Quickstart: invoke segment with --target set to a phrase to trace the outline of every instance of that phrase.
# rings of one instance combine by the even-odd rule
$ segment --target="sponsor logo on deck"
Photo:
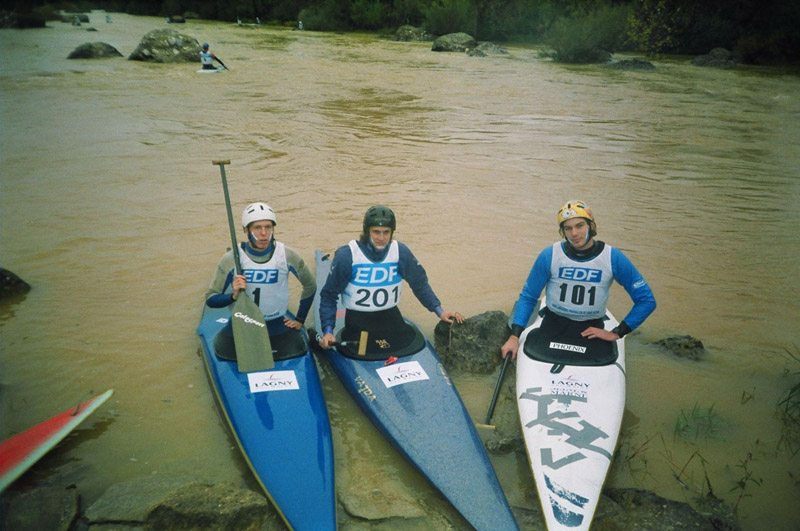
[[[389,388],[399,385],[410,383],[415,381],[428,380],[428,376],[417,360],[408,362],[398,363],[377,369],[377,372],[384,384]]]
[[[376,401],[377,397],[370,387],[364,380],[361,376],[358,376],[354,379],[358,386],[358,393],[364,395],[364,397],[370,401]]]
[[[250,390],[253,393],[274,391],[295,390],[299,390],[299,385],[295,371],[277,371],[247,373]]]
[[[550,342],[549,346],[551,349],[555,349],[568,351],[581,353],[585,353],[587,349],[586,347],[554,342]]]
[[[582,398],[586,399],[590,385],[589,383],[576,380],[571,375],[565,378],[552,378],[550,384],[550,389],[552,394]],[[565,408],[569,409],[568,404]]]

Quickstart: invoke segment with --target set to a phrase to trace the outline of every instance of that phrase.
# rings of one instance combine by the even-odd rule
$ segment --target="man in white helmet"
[[[314,276],[298,253],[282,243],[275,240],[274,233],[277,220],[274,210],[266,203],[256,202],[247,206],[242,213],[242,228],[247,241],[240,244],[241,249],[239,253],[243,275],[236,275],[233,252],[229,251],[220,259],[213,279],[206,294],[206,303],[209,307],[220,308],[232,304],[244,290],[261,309],[271,337],[280,335],[292,330],[300,330],[311,307],[316,289],[316,284]],[[302,290],[296,316],[289,313],[289,272],[301,282]]]
[[[517,302],[510,336],[501,349],[503,359],[510,354],[515,360],[519,346],[519,338],[537,304],[539,295],[545,290],[546,306],[544,319],[538,335],[554,337],[553,334],[572,342],[602,340],[596,350],[612,353],[612,346],[603,346],[602,342],[611,343],[637,328],[656,308],[655,298],[644,278],[626,256],[618,249],[596,239],[597,231],[596,221],[589,207],[584,201],[574,200],[568,202],[559,210],[557,218],[560,234],[564,239],[541,251],[532,268]],[[633,301],[633,306],[626,316],[613,331],[605,330],[602,324],[612,281],[616,281],[623,286]]]

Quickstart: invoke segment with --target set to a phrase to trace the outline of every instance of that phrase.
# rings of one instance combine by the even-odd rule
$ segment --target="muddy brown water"
[[[787,362],[786,349],[797,354],[800,148],[800,79],[795,71],[746,67],[723,71],[693,67],[685,57],[657,60],[655,72],[625,72],[598,66],[563,66],[541,59],[534,47],[508,46],[509,55],[478,58],[430,51],[430,43],[395,43],[371,35],[319,33],[198,21],[174,27],[210,45],[231,70],[218,75],[197,75],[197,64],[143,64],[120,59],[66,60],[68,53],[83,42],[106,41],[127,57],[147,31],[166,26],[164,19],[113,14],[110,25],[94,12],[93,31],[54,22],[45,30],[0,30],[0,238],[0,263],[35,286],[25,298],[0,305],[2,438],[14,434],[90,395],[114,388],[113,399],[21,481],[77,483],[87,504],[113,483],[145,475],[195,474],[208,480],[248,484],[248,472],[220,418],[205,375],[195,331],[206,286],[229,241],[218,170],[210,160],[229,158],[228,177],[235,212],[256,199],[270,203],[278,213],[278,236],[313,263],[314,248],[331,251],[357,234],[364,209],[377,202],[392,206],[398,215],[397,238],[412,247],[446,308],[472,315],[494,309],[509,311],[539,250],[557,239],[554,213],[565,200],[582,197],[595,209],[601,238],[621,248],[645,275],[660,307],[628,341],[628,394],[624,436],[608,484],[649,489],[667,497],[691,502],[711,488],[731,506],[739,500],[738,480],[753,473],[737,506],[744,529],[797,529],[800,461],[780,448],[782,425],[775,407],[799,366]],[[324,381],[335,435],[338,488],[371,492],[394,482],[426,491],[426,482],[381,439],[326,370]],[[492,456],[512,505],[537,504],[524,457]],[[676,361],[647,343],[683,333],[702,339],[709,353],[701,362]],[[493,377],[453,376],[475,420],[482,421],[494,385]],[[436,320],[407,292],[401,307],[431,337]],[[630,306],[624,290],[614,290],[610,307],[621,318]],[[676,438],[676,422],[689,418],[688,432]]]

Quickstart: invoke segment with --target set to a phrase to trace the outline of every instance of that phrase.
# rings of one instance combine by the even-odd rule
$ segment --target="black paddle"
[[[224,69],[229,70],[229,69],[219,58],[215,56],[216,61],[220,63]]]
[[[274,362],[269,334],[261,310],[245,292],[241,290],[232,306],[231,313],[234,342],[239,372],[250,372],[270,369],[274,368]],[[239,250],[233,221],[224,165],[230,164],[230,160],[215,160],[211,163],[220,167],[221,177],[225,200],[230,231],[236,274],[241,275],[242,271],[239,255]]]
[[[484,424],[477,424],[478,427],[490,429],[496,429],[496,426],[490,424],[491,418],[493,414],[499,394],[504,377],[511,358],[511,353],[508,353],[505,358],[503,364],[487,414],[485,420]]]

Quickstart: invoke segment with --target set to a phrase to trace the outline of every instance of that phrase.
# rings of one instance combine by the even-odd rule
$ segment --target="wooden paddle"
[[[274,361],[271,343],[266,324],[260,308],[243,290],[238,295],[231,308],[231,314],[234,342],[239,372],[250,372],[270,369],[274,368]],[[236,274],[241,275],[242,271],[239,255],[239,249],[235,232],[224,166],[230,164],[230,160],[213,160],[212,164],[219,166],[224,194],[230,231]]]

